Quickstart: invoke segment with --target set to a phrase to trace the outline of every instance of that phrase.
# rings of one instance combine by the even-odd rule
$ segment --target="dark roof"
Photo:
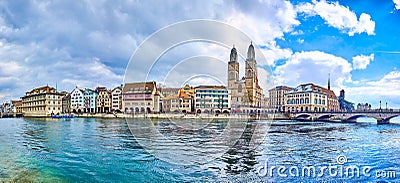
[[[128,93],[134,91],[143,91],[150,92],[154,90],[155,89],[157,90],[156,86],[156,82],[154,81],[150,82],[146,82],[130,83],[125,83],[122,90],[123,93]]]
[[[114,91],[114,90],[118,89],[122,90],[123,89],[119,86],[118,86],[114,88],[110,91]]]
[[[202,88],[219,89],[227,89],[226,86],[222,86],[208,85],[199,85],[201,86],[196,86],[195,89]]]
[[[95,90],[95,92],[99,93],[101,91],[105,91],[108,89],[105,87],[97,87]]]
[[[44,86],[42,87],[36,88],[28,92],[26,92],[26,95],[40,94],[45,93],[59,94],[62,95],[59,92],[58,93],[54,87]]]
[[[268,91],[277,90],[293,90],[293,88],[286,86],[277,86],[273,88]]]

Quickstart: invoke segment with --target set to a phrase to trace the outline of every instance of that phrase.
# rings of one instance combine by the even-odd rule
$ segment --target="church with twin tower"
[[[254,47],[251,42],[248,48],[247,55],[245,62],[245,75],[240,79],[239,69],[238,54],[236,49],[234,46],[231,50],[230,57],[228,64],[228,91],[230,92],[231,100],[231,111],[235,112],[256,113],[260,113],[260,112],[264,106],[264,100],[263,89],[259,86],[258,80],[257,63],[255,57],[255,51]]]

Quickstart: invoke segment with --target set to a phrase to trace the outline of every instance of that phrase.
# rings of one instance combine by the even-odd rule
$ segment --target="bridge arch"
[[[390,120],[393,118],[398,117],[400,116],[400,114],[396,114],[396,115],[391,116],[385,119],[389,121]]]
[[[329,119],[335,115],[329,114],[325,114],[320,116],[317,118],[318,121],[322,121],[331,120]]]
[[[301,113],[295,116],[296,121],[297,120],[311,120],[309,119],[313,116],[310,114],[305,113]]]
[[[378,121],[379,119],[378,120],[375,116],[371,115],[359,114],[351,116],[345,120],[348,122],[355,122],[353,123],[357,122],[357,119],[361,117],[366,117],[373,118]]]
[[[396,114],[396,115],[391,116],[385,119],[385,121],[390,122],[391,119],[396,117],[400,117],[400,114]]]

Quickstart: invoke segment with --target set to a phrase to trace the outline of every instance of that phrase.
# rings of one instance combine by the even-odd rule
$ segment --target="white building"
[[[76,87],[71,93],[71,105],[70,109],[72,113],[83,113],[84,111],[84,103],[85,105],[84,96],[84,91],[80,89],[76,86]]]
[[[122,88],[120,87],[115,87],[115,88],[111,90],[111,111],[122,111]]]
[[[194,99],[195,103],[195,109],[196,113],[229,113],[231,105],[230,104],[230,96],[226,87],[224,86],[197,86],[199,87],[195,87],[195,95]]]
[[[268,110],[271,112],[284,112],[285,110],[285,106],[284,95],[288,92],[292,91],[293,89],[293,88],[286,86],[276,86],[268,91],[269,93],[269,99]]]

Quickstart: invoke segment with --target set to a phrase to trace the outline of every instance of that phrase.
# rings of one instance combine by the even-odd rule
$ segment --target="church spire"
[[[247,60],[255,60],[255,50],[251,40],[251,44],[249,46],[247,54]]]
[[[328,90],[330,90],[330,72],[328,75]]]
[[[231,50],[230,58],[230,62],[238,62],[237,51],[234,45],[233,44],[233,48]]]

